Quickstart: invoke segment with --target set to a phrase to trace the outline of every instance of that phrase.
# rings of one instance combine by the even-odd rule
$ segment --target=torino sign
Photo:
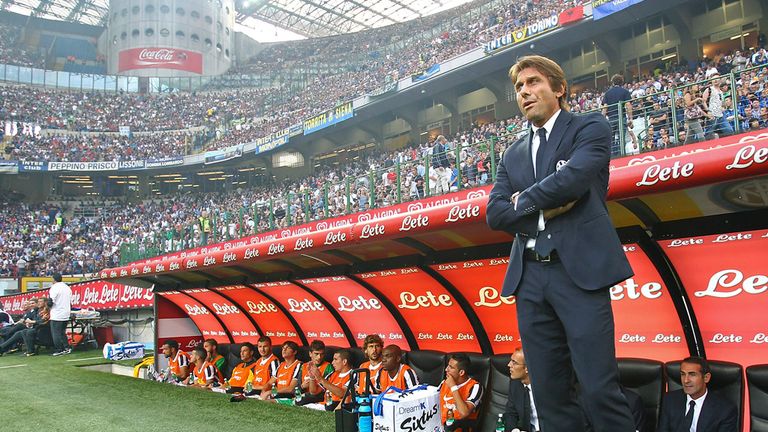
[[[175,69],[200,74],[203,72],[202,67],[203,62],[201,53],[182,49],[172,48],[146,47],[148,48],[136,48],[119,51],[118,72],[122,72],[130,70],[151,68],[166,69]]]

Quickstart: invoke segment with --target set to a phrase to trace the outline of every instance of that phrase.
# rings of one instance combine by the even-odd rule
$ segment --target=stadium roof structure
[[[253,28],[265,22],[305,37],[321,37],[348,33],[380,27],[429,15],[467,3],[472,0],[235,0],[235,8],[237,12],[237,22],[244,26]],[[109,0],[0,0],[0,9],[29,16],[101,26],[106,25],[109,9]]]

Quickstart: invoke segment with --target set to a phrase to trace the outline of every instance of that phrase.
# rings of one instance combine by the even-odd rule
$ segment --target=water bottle
[[[227,390],[231,389],[231,386],[228,379],[225,378],[224,381],[223,385],[225,390]]]
[[[451,426],[453,425],[455,420],[454,416],[453,409],[448,409],[446,419],[445,425],[447,426]]]
[[[272,399],[276,399],[278,394],[276,386],[276,382],[275,385],[272,386],[271,391],[271,397]]]
[[[249,393],[253,391],[253,386],[251,381],[248,381],[245,386],[244,389],[246,393]]]
[[[371,401],[369,397],[357,397],[358,405],[358,432],[372,432],[372,412]]]
[[[329,407],[333,405],[332,393],[328,390],[326,390],[325,397],[326,395],[326,400],[325,402],[327,407]]]
[[[497,419],[495,431],[498,432],[504,432],[505,430],[505,426],[503,417],[503,413],[499,413],[498,415],[498,419]]]
[[[299,385],[297,385],[295,389],[294,396],[294,405],[299,404],[297,403],[301,402],[302,397],[302,393],[301,386]]]
[[[172,381],[174,384],[178,382],[179,380],[179,376],[174,373],[172,373],[171,376]]]

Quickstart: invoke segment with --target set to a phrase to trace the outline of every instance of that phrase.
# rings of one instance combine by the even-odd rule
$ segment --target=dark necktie
[[[523,424],[530,425],[531,430],[533,430],[532,420],[531,418],[532,414],[531,405],[531,390],[529,386],[524,385],[526,392],[524,402],[523,404],[524,414]]]
[[[689,408],[687,414],[686,414],[679,430],[679,432],[689,432],[693,422],[694,414],[696,402],[692,400],[689,403]]]
[[[546,150],[547,140],[546,136],[547,132],[545,128],[542,127],[537,130],[537,135],[539,139],[539,144],[537,153],[536,158],[536,180],[541,179],[545,177],[546,173],[544,167],[545,160],[544,155]]]

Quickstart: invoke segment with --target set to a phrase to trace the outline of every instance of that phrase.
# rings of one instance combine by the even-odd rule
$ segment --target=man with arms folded
[[[256,365],[256,361],[253,357],[255,348],[250,342],[246,342],[241,345],[240,354],[241,363],[237,364],[232,371],[231,377],[229,380],[230,387],[227,391],[227,393],[241,393],[243,392],[247,382],[253,378],[253,370]]]
[[[296,403],[298,405],[306,405],[312,403],[322,402],[324,398],[324,393],[322,388],[318,386],[314,394],[309,391],[311,377],[309,373],[310,366],[313,364],[317,366],[322,376],[326,376],[333,372],[333,368],[330,363],[324,361],[325,351],[325,344],[319,340],[313,340],[310,344],[310,352],[309,350],[310,361],[302,365],[301,372],[301,386],[303,394],[301,400]]]
[[[270,398],[272,388],[276,387],[278,398],[293,398],[295,390],[299,383],[301,371],[301,363],[296,357],[299,348],[297,343],[293,341],[287,341],[282,344],[282,356],[284,360],[278,367],[276,375],[269,380],[262,394],[262,399]]]
[[[333,411],[338,407],[347,389],[351,376],[350,351],[342,349],[338,351],[334,354],[332,364],[335,371],[325,376],[323,376],[318,368],[315,364],[310,365],[310,393],[316,393],[319,387],[326,391],[325,408],[328,411]],[[350,402],[348,396],[345,402]]]
[[[268,398],[268,393],[263,392],[267,387],[270,380],[277,375],[279,360],[272,352],[272,342],[270,337],[266,336],[262,336],[258,339],[257,346],[260,357],[257,361],[253,369],[253,376],[252,383],[253,389],[248,394],[249,396],[258,395],[263,399]]]
[[[479,382],[469,376],[468,371],[471,364],[467,354],[451,354],[445,371],[447,376],[439,385],[442,420],[446,431],[473,432],[477,430],[478,408],[481,402],[483,390]]]
[[[738,417],[737,410],[729,401],[708,390],[707,385],[711,379],[711,373],[708,362],[700,357],[687,357],[681,364],[680,368],[682,389],[667,393],[663,399],[658,432],[737,432]]]
[[[408,366],[401,363],[402,351],[398,345],[388,345],[383,351],[381,367],[374,380],[374,388],[376,393],[384,392],[390,385],[403,390],[418,385],[418,379],[414,371]]]
[[[174,383],[185,382],[189,376],[189,370],[190,360],[189,355],[179,349],[179,345],[177,341],[169,339],[165,341],[161,348],[164,355],[169,361],[170,382]]]
[[[380,369],[382,360],[382,356],[383,342],[381,338],[378,334],[368,334],[364,340],[363,345],[363,350],[368,360],[364,362],[360,365],[361,370],[367,368],[370,374],[371,383]],[[357,379],[357,386],[356,390],[358,394],[363,394],[365,390],[365,380],[362,376]]]
[[[190,356],[192,371],[191,382],[188,386],[198,388],[209,389],[219,384],[218,377],[218,372],[215,366],[206,360],[207,354],[206,350],[202,347],[198,345],[192,352]]]

